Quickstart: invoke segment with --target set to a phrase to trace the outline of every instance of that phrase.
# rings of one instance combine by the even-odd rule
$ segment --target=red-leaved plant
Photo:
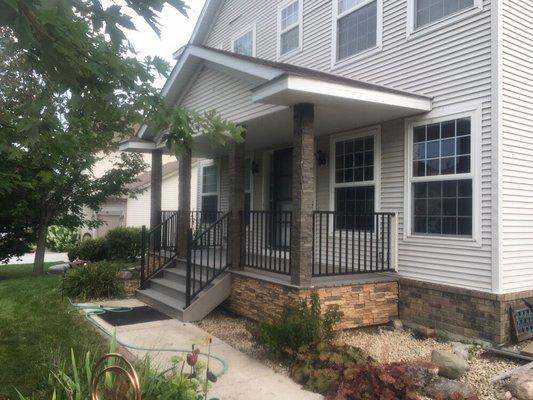
[[[376,366],[370,365],[356,365],[345,371],[344,376],[335,394],[329,397],[330,400],[360,400],[364,399],[381,400],[419,400],[418,390],[420,389],[420,385],[408,372],[408,366],[404,363],[393,363]]]

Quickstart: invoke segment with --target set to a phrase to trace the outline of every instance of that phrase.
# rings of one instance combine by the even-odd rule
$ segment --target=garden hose
[[[70,304],[72,306],[79,310],[83,310],[85,313],[85,318],[108,337],[112,337],[112,335],[103,328],[97,321],[92,318],[92,316],[102,315],[108,312],[115,313],[123,313],[132,311],[132,307],[108,307],[85,304],[77,304],[72,302],[70,298],[67,297]],[[189,349],[165,348],[145,348],[138,346],[125,343],[115,337],[117,343],[126,348],[139,351],[156,352],[171,352],[188,354],[192,351]],[[205,353],[201,352],[199,354],[205,357],[209,357],[217,361],[222,365],[222,369],[217,373],[213,373],[217,379],[219,378],[227,372],[228,368],[227,362],[222,358],[212,354],[209,355]]]

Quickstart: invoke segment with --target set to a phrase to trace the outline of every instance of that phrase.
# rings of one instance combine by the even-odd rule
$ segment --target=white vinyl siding
[[[502,291],[506,293],[510,292],[533,289],[533,68],[533,5],[530,1],[516,0],[502,0],[502,69],[501,73],[502,101],[501,169],[501,190],[502,224],[501,229]]]
[[[491,0],[484,0],[475,13],[465,13],[464,17],[425,34],[407,39],[408,11],[406,0],[388,0],[383,2],[383,33],[381,50],[339,65],[332,63],[333,24],[333,1],[307,0],[303,3],[302,26],[305,43],[301,51],[283,60],[286,62],[398,89],[432,96],[434,108],[451,106],[467,102],[481,103],[480,134],[480,204],[479,247],[458,246],[452,247],[437,243],[399,242],[399,272],[409,278],[485,291],[492,291],[492,173],[492,158],[491,47]],[[273,60],[277,60],[277,9],[264,0],[226,0],[205,44],[216,47],[239,30],[232,21],[239,16],[239,25],[257,23],[257,57]],[[383,124],[382,141],[382,168],[381,211],[394,211],[399,213],[399,231],[403,234],[405,148],[403,123]],[[317,202],[322,205],[325,196],[329,200],[329,177],[325,177],[327,185],[317,186]],[[325,169],[319,166],[316,173],[322,177]],[[384,126],[396,128],[386,130]]]

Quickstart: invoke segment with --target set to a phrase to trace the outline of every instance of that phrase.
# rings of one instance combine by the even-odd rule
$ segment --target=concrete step
[[[173,267],[164,269],[156,278],[162,278],[181,284],[186,285],[186,268],[177,267]],[[204,267],[201,269],[202,275],[202,281],[206,282],[205,281],[207,276],[212,277],[215,272],[210,268]],[[198,285],[200,282],[200,269],[197,267],[195,276],[194,277]]]
[[[186,303],[174,298],[166,295],[153,289],[149,288],[142,290],[136,290],[136,297],[140,300],[161,312],[166,314],[183,322],[183,311]]]
[[[185,302],[186,296],[186,287],[185,282],[176,282],[169,279],[165,279],[165,274],[160,278],[155,278],[149,281],[149,287],[154,290],[172,298]]]

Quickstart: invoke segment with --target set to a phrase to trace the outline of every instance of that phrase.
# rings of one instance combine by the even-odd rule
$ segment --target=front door
[[[292,148],[278,150],[272,153],[270,181],[270,190],[271,210],[274,211],[273,216],[271,232],[271,243],[274,248],[285,249],[290,246],[290,216],[287,212],[292,211],[292,167],[293,153]]]

